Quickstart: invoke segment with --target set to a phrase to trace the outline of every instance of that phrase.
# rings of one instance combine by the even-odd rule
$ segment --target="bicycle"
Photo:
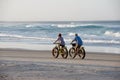
[[[61,44],[59,43],[55,43],[53,44],[57,44],[52,50],[52,54],[54,58],[58,58],[59,54],[61,54],[62,58],[66,59],[68,56],[68,51],[66,46],[63,47],[59,45]]]
[[[83,46],[81,46],[78,48],[77,49],[75,48],[76,44],[77,43],[71,43],[72,46],[69,50],[69,56],[74,59],[77,55],[82,59],[84,59],[86,55],[86,54],[85,50]]]

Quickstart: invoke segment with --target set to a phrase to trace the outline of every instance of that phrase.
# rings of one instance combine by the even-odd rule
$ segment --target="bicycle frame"
[[[57,45],[55,47],[59,48],[57,49],[60,50],[62,46],[60,46],[60,43],[53,43]]]
[[[66,59],[68,55],[68,51],[66,47],[64,47],[60,46],[60,43],[53,43],[57,45],[53,48],[52,53],[52,54],[56,59],[59,55],[60,53],[61,55],[64,59]],[[53,51],[56,50],[58,51]],[[55,54],[56,54],[56,55],[55,56]]]
[[[77,47],[77,50],[76,47],[76,43],[71,43],[72,46],[69,50],[69,54],[71,58],[75,58],[77,54],[81,59],[84,59],[86,54],[85,51],[84,47],[83,46]]]

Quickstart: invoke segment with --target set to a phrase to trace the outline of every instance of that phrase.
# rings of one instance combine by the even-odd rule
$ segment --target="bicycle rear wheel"
[[[86,53],[84,47],[83,47],[79,50],[78,54],[79,52],[78,56],[82,59],[84,59],[86,55]]]
[[[68,51],[66,47],[64,47],[63,50],[63,54],[60,55],[65,59],[68,57]]]

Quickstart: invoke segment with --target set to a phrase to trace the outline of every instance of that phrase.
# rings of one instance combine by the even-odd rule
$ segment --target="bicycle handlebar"
[[[52,43],[55,44],[61,44],[59,43]]]
[[[73,42],[72,42],[69,44],[77,44]]]

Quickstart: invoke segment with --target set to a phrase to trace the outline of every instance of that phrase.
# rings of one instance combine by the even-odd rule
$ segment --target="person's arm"
[[[57,40],[53,43],[56,43],[59,39],[58,37]]]
[[[73,39],[71,43],[75,41],[75,39]]]
[[[75,41],[77,39],[75,38],[74,38],[71,43]]]

